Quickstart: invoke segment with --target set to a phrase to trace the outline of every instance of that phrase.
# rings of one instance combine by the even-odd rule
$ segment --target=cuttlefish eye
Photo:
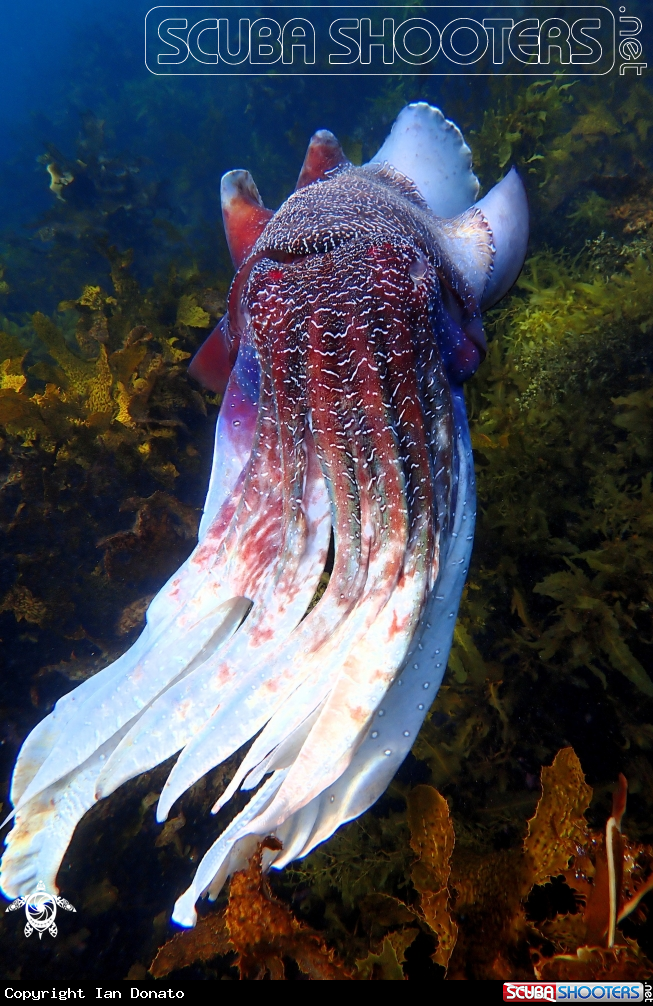
[[[419,252],[417,257],[409,268],[409,274],[415,286],[416,287],[423,281],[427,274],[428,270],[428,261],[421,251]]]

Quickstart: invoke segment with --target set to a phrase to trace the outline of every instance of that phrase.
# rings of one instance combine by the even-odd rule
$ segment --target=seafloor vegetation
[[[446,107],[466,130],[485,187],[515,162],[528,185],[533,217],[531,254],[516,289],[486,317],[490,355],[467,389],[478,477],[479,519],[474,556],[445,682],[411,755],[381,802],[294,868],[265,880],[255,860],[192,933],[171,937],[169,909],[222,820],[207,813],[230,774],[229,763],[196,785],[163,829],[154,823],[153,804],[169,765],[140,777],[86,815],[63,864],[60,885],[79,912],[36,962],[12,916],[0,918],[4,946],[13,946],[9,978],[95,978],[419,980],[527,977],[638,978],[653,970],[653,932],[642,897],[653,872],[653,624],[653,159],[653,97],[635,78],[608,83],[494,82],[483,121],[469,122],[470,109]],[[133,163],[108,154],[96,119],[86,116],[76,159],[49,149],[45,160],[54,204],[34,233],[49,249],[40,259],[46,278],[30,279],[30,243],[7,243],[0,293],[10,305],[0,338],[0,471],[3,778],[7,780],[20,741],[62,693],[123,650],[139,631],[148,600],[192,548],[212,454],[212,428],[219,402],[188,380],[184,364],[222,311],[229,273],[209,274],[178,262],[178,236],[171,232],[169,264],[139,286],[126,237],[143,233],[142,256],[157,235],[157,267],[166,230],[157,218],[158,191],[141,183]],[[418,86],[390,84],[365,111],[366,128],[346,139],[351,156],[361,156]],[[69,284],[53,314],[17,312],[22,284],[42,308],[52,275]],[[105,263],[105,275],[89,282],[81,249]],[[618,880],[610,896],[606,854],[607,831]],[[627,778],[629,803],[620,839]]]

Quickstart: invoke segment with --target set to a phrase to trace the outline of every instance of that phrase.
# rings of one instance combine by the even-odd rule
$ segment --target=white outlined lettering
[[[264,9],[246,5],[154,6],[145,18],[145,59],[147,70],[158,75],[260,75],[414,75],[426,67],[431,75],[481,75],[555,76],[567,74],[571,66],[577,74],[595,76],[611,73],[620,57],[620,73],[629,68],[640,74],[645,66],[641,19],[630,17],[619,18],[619,39],[615,14],[603,4],[537,5],[422,5],[418,9],[392,5],[352,5],[268,6]]]

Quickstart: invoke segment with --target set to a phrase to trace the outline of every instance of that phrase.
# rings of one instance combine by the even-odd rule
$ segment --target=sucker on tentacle
[[[479,307],[500,298],[518,275],[525,253],[528,219],[522,185],[512,172],[478,203],[470,153],[459,132],[438,110],[420,103],[405,108],[374,162],[358,169],[349,164],[334,136],[323,129],[311,140],[296,190],[275,214],[265,208],[247,171],[226,174],[222,187],[224,223],[236,271],[225,317],[191,363],[190,373],[224,395],[217,426],[214,462],[197,548],[151,603],[143,635],[120,659],[61,699],[24,742],[12,780],[14,827],[7,838],[0,879],[7,897],[31,892],[39,879],[51,890],[74,828],[87,809],[128,780],[178,753],[158,803],[159,822],[193,783],[249,741],[253,742],[214,811],[225,805],[239,788],[255,792],[204,857],[172,917],[181,925],[194,925],[197,897],[217,894],[229,873],[242,868],[262,837],[274,832],[283,848],[265,851],[265,865],[277,868],[306,853],[378,799],[412,745],[444,674],[473,539],[476,494],[462,386],[486,353]],[[332,539],[334,564],[324,595],[311,607]]]

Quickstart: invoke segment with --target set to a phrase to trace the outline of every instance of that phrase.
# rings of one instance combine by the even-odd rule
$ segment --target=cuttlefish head
[[[459,356],[462,379],[471,375],[485,353],[480,311],[492,306],[512,287],[523,265],[528,239],[529,222],[528,205],[523,184],[515,168],[478,201],[479,183],[472,170],[470,150],[457,127],[437,109],[421,102],[406,107],[396,121],[391,134],[365,168],[395,171],[395,184],[403,178],[428,211],[438,246],[457,277],[456,283],[445,282],[444,287],[465,287],[465,295],[453,297],[467,305],[462,311],[453,304],[454,325],[460,330],[461,314],[465,316],[465,339],[451,333],[452,354]],[[310,141],[293,196],[276,213],[264,206],[251,174],[240,169],[229,172],[222,178],[221,191],[223,218],[228,245],[237,273],[229,300],[229,321],[222,321],[192,360],[188,373],[213,391],[224,391],[237,354],[242,323],[242,296],[254,262],[266,255],[284,264],[310,253],[319,254],[360,235],[370,214],[370,200],[378,197],[378,190],[369,195],[333,134],[320,129]],[[337,199],[325,211],[325,201],[306,191],[334,178],[340,172],[349,172],[348,184],[337,191]],[[429,250],[422,247],[423,257],[412,266],[416,277]],[[343,205],[342,196],[349,190],[357,205]],[[320,234],[313,215],[319,212],[326,223]],[[469,309],[469,293],[476,301],[476,311]],[[265,240],[275,232],[275,240]]]

